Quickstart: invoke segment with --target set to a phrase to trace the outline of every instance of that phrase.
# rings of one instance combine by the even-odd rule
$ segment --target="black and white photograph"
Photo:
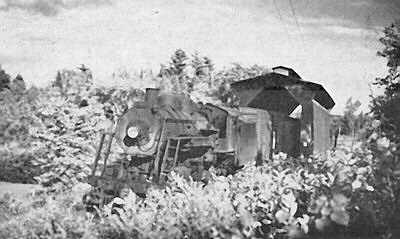
[[[209,239],[400,239],[400,0],[0,0],[0,239]]]

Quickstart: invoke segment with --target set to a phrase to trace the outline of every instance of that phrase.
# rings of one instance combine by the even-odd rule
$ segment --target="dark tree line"
[[[11,82],[11,76],[7,73],[6,73],[4,69],[3,70],[0,64],[0,92],[6,89],[7,89],[11,90],[15,92],[16,91],[19,93],[24,92],[22,91],[26,90],[26,86],[24,81],[21,75],[18,74]]]

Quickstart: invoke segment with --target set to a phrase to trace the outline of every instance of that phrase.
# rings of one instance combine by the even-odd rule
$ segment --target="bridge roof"
[[[264,89],[290,88],[292,86],[301,86],[309,90],[314,93],[314,98],[320,105],[329,110],[333,108],[335,104],[334,100],[332,98],[322,85],[313,82],[301,80],[300,78],[288,76],[278,73],[272,72],[252,78],[232,83],[231,85],[234,90],[240,94],[240,99],[241,103],[245,102],[249,103],[254,101],[260,94]],[[242,105],[247,105],[246,103]]]

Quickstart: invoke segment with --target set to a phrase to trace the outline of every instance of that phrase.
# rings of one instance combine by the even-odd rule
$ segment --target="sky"
[[[386,73],[386,59],[377,56],[376,52],[382,48],[378,40],[384,27],[393,22],[396,16],[400,16],[400,1],[378,0],[190,0],[183,1],[171,0],[6,0],[0,0],[0,63],[5,70],[12,75],[21,74],[29,85],[43,86],[54,78],[58,69],[74,69],[81,64],[89,65],[98,84],[113,84],[110,81],[112,73],[122,68],[139,70],[150,69],[157,71],[161,63],[167,63],[172,53],[179,47],[189,53],[197,52],[212,59],[219,70],[235,62],[248,66],[255,64],[271,67],[281,65],[293,68],[303,79],[322,84],[337,103],[332,113],[342,113],[347,98],[359,99],[363,104],[363,109],[367,109],[372,80]]]

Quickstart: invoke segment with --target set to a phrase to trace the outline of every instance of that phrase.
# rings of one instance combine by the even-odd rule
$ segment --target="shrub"
[[[318,237],[325,233],[334,231],[336,235],[353,233],[357,214],[354,209],[361,206],[365,203],[363,195],[374,194],[368,189],[370,173],[368,169],[354,170],[364,163],[362,156],[354,154],[333,155],[327,162],[320,159],[301,159],[297,162],[283,154],[277,155],[266,165],[258,167],[250,164],[236,174],[227,177],[217,176],[211,171],[210,181],[207,185],[191,180],[187,180],[176,174],[171,174],[168,184],[165,188],[152,187],[144,200],[135,196],[125,200],[126,205],[120,217],[109,214],[107,207],[100,211],[100,217],[95,219],[84,211],[80,200],[86,186],[76,188],[71,191],[32,198],[31,204],[23,206],[17,214],[7,211],[4,215],[8,220],[0,225],[0,236],[11,238],[47,237],[70,238],[196,238],[253,238],[257,237],[268,238],[298,238],[305,235]],[[353,181],[361,180],[359,175],[364,176],[361,187],[352,187]]]

